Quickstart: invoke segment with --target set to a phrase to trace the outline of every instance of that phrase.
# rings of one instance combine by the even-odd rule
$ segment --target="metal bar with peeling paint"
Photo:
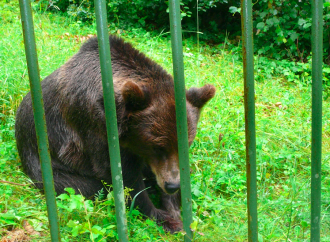
[[[323,53],[323,21],[322,17],[323,11],[323,0],[313,0],[312,3],[312,131],[311,154],[311,235],[310,240],[313,242],[320,242],[320,231],[321,209],[321,167],[322,145],[322,75]]]
[[[244,95],[245,117],[246,157],[247,192],[247,202],[248,224],[248,242],[258,242],[258,231],[257,208],[257,195],[256,162],[256,143],[255,120],[255,99],[254,76],[253,44],[253,37],[252,6],[252,0],[241,0],[241,19],[243,43],[243,59],[244,81]]]
[[[31,4],[30,0],[20,0],[20,9],[26,55],[29,77],[32,101],[33,110],[38,149],[41,166],[44,189],[46,200],[51,237],[51,241],[54,242],[60,241],[59,223],[58,219],[57,208],[55,197],[55,193],[51,160],[49,149],[45,115],[39,71],[38,61],[32,15]]]
[[[116,110],[113,82],[109,37],[107,23],[106,5],[105,0],[95,0],[95,7],[97,27],[100,61],[101,69],[105,111],[108,143],[109,147],[111,171],[112,175],[112,182],[114,194],[117,223],[117,229],[119,240],[123,242],[128,241],[127,226],[127,220],[126,216],[125,205],[123,181],[121,163],[120,151],[118,134]]]
[[[182,43],[181,14],[180,16],[180,0],[169,0],[170,26],[172,48],[173,64],[173,72],[175,87],[175,93],[176,113],[177,125],[178,143],[180,170],[181,195],[182,205],[183,225],[185,233],[184,240],[185,242],[192,241],[193,235],[190,226],[192,222],[192,201],[190,177],[189,156],[188,134],[187,123],[186,96],[184,74],[183,52]]]

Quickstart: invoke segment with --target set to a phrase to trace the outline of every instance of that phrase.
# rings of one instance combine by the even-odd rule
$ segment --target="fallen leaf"
[[[29,223],[27,220],[24,220],[23,223],[23,228],[26,230],[27,234],[32,235],[36,235],[40,236],[40,233],[34,230],[34,229]]]
[[[222,138],[223,140],[224,134],[220,133],[219,136],[219,142],[221,142]]]
[[[0,242],[23,242],[30,241],[30,238],[26,235],[24,230],[22,229],[14,229],[16,230],[8,231],[7,234],[3,237],[2,238]]]

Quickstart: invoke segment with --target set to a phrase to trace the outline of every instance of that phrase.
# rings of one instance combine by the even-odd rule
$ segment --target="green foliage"
[[[163,16],[167,16],[166,10],[167,4],[163,1],[155,0],[157,1],[146,1],[140,0],[136,1],[122,0],[118,0],[114,1],[107,1],[107,7],[109,23],[117,28],[122,27],[128,28],[131,27],[146,27],[146,20],[150,20],[155,21],[159,16],[159,14],[163,12]],[[55,0],[53,1],[43,0],[39,1],[37,7],[40,9],[47,10],[49,9],[54,11],[58,10],[65,12],[76,20],[85,21],[93,21],[95,18],[94,0]],[[168,20],[168,17],[165,19]]]
[[[158,24],[164,24],[163,20],[157,20],[158,14],[162,12],[168,12],[168,1],[152,0],[145,1],[141,0],[134,1],[124,0],[119,0],[111,1],[107,0],[107,5],[110,21],[127,21],[132,23],[133,25],[136,20],[141,26],[145,26],[144,18],[153,21]],[[94,0],[41,0],[36,2],[38,3],[37,8],[42,11],[49,10],[59,10],[63,12],[68,12],[69,16],[75,17],[76,19],[85,21],[94,19]],[[209,1],[202,0],[198,2],[198,11],[203,12],[207,12],[209,9],[217,7],[218,4],[224,4],[228,3],[228,0],[221,0]],[[185,0],[181,2],[181,17],[192,17],[192,8],[196,7],[196,0]]]
[[[97,200],[94,204],[91,200],[87,200],[81,195],[75,195],[75,191],[71,188],[66,188],[67,193],[59,195],[57,200],[57,204],[59,211],[60,219],[67,221],[67,226],[66,230],[70,233],[65,238],[64,236],[64,241],[77,241],[83,238],[88,238],[92,241],[106,241],[105,238],[112,239],[117,239],[116,226],[109,221],[114,218],[114,214],[110,214],[109,218],[104,217],[103,220],[97,222],[96,224],[95,221],[91,221],[91,218],[96,212],[97,205],[102,207],[106,207],[110,210],[114,210],[114,203],[113,194],[109,193],[106,200],[102,201]]]
[[[311,49],[311,3],[308,1],[295,0],[285,3],[281,0],[262,0],[256,2],[253,6],[253,13],[255,40],[255,51],[260,55],[267,56],[278,60],[289,59],[292,61],[307,62]],[[197,31],[201,31],[200,39],[217,43],[222,42],[228,35],[232,40],[232,42],[237,43],[237,36],[240,35],[240,1],[236,0],[217,0],[213,1],[205,0],[198,1],[194,0],[183,0],[181,3],[181,11],[182,25],[186,36],[195,36]],[[144,28],[148,30],[169,31],[168,1],[152,0],[147,1],[141,0],[134,1],[124,0],[108,1],[107,6],[109,23],[113,32],[117,32],[134,28]],[[91,22],[95,17],[93,0],[41,0],[37,2],[36,8],[42,11],[50,10],[66,12],[69,16],[76,20],[84,22],[86,21]],[[330,2],[326,1],[323,8],[324,34],[324,61],[330,65]]]
[[[158,32],[169,31],[168,1],[154,0],[139,0],[135,1],[125,0],[119,0],[111,1],[107,0],[107,14],[109,24],[114,31],[128,30],[134,28],[143,28],[149,30],[157,30]],[[229,5],[239,4],[239,0],[217,0],[211,1],[207,0],[203,0],[196,2],[196,0],[183,0],[181,3],[181,14],[182,24],[184,31],[188,36],[195,35],[198,30],[196,27],[198,21],[201,28],[204,33],[200,38],[206,40],[212,40],[218,42],[223,40],[225,36],[224,32],[219,32],[227,18],[231,16],[227,9]],[[64,12],[77,21],[87,22],[91,22],[95,19],[94,0],[41,0],[37,1],[36,9],[42,12],[47,10]],[[234,17],[236,25],[234,26],[232,21],[225,24],[229,31],[236,33],[239,28],[239,23]],[[220,17],[219,19],[219,11],[221,11]]]
[[[275,75],[282,75],[285,80],[292,82],[298,85],[310,85],[312,82],[312,70],[311,59],[309,55],[308,60],[306,63],[287,61],[289,60],[279,60],[277,61],[266,58],[266,57],[259,56],[255,58],[255,64],[256,80],[263,80],[266,78],[271,78]],[[324,100],[328,99],[330,95],[330,66],[323,64],[323,86],[324,92],[323,96]]]
[[[269,56],[278,60],[287,59],[294,61],[306,62],[311,53],[311,28],[312,24],[311,11],[311,2],[307,1],[293,0],[285,3],[281,0],[263,0],[261,1],[257,1],[254,5],[254,10],[253,14],[254,18],[255,38],[255,49],[258,54]],[[330,48],[329,44],[330,34],[330,2],[325,2],[323,7],[324,39],[323,43],[324,59],[329,65],[330,62]]]

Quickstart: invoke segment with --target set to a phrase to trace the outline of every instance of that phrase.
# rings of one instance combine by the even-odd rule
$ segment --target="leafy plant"
[[[182,0],[180,4],[182,24],[185,35],[190,36],[194,36],[202,30],[201,40],[208,40],[218,43],[223,40],[226,35],[224,32],[228,31],[237,36],[240,26],[238,16],[233,16],[227,11],[230,5],[239,4],[239,0],[202,0],[198,1],[194,0]],[[141,0],[134,1],[124,0],[119,0],[111,1],[107,0],[107,13],[109,25],[117,31],[128,30],[134,28],[143,28],[149,31],[169,31],[168,1],[154,0],[149,0],[145,1]],[[39,0],[35,6],[38,11],[60,11],[66,13],[76,21],[91,22],[95,19],[94,0]],[[226,31],[219,31],[225,29]]]
[[[287,2],[280,0],[262,0],[256,2],[253,6],[253,14],[255,39],[254,40],[256,52],[260,55],[268,56],[277,60],[288,59],[292,61],[307,62],[309,56],[311,51],[311,30],[312,26],[311,9],[311,1],[306,1],[294,0]],[[330,47],[329,43],[330,37],[330,2],[326,1],[323,7],[323,14],[324,36],[323,47],[324,59],[326,63],[330,64]],[[238,8],[233,6],[230,10],[234,13],[238,12]]]
[[[91,241],[106,241],[105,238],[111,238],[115,239],[117,236],[116,229],[115,231],[116,225],[109,223],[109,220],[105,218],[102,222],[101,227],[99,224],[95,224],[91,221],[91,217],[95,211],[95,206],[91,200],[86,200],[83,196],[78,194],[76,195],[74,190],[71,188],[64,188],[68,193],[62,194],[57,197],[57,205],[59,209],[60,218],[67,220],[67,228],[69,229],[71,236],[70,240],[74,238],[78,239],[82,236],[87,235]],[[109,193],[106,200],[98,202],[100,206],[105,206],[114,208],[113,194]]]

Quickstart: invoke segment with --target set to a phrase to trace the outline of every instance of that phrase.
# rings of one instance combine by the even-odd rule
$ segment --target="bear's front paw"
[[[172,233],[177,232],[183,229],[183,225],[181,220],[176,220],[170,217],[167,217],[162,223],[162,225],[165,231],[168,231]]]
[[[158,224],[163,226],[164,230],[173,233],[182,230],[183,226],[183,224],[181,220],[179,219],[174,219],[168,212],[163,210],[157,209],[154,214],[154,218],[155,218]]]

